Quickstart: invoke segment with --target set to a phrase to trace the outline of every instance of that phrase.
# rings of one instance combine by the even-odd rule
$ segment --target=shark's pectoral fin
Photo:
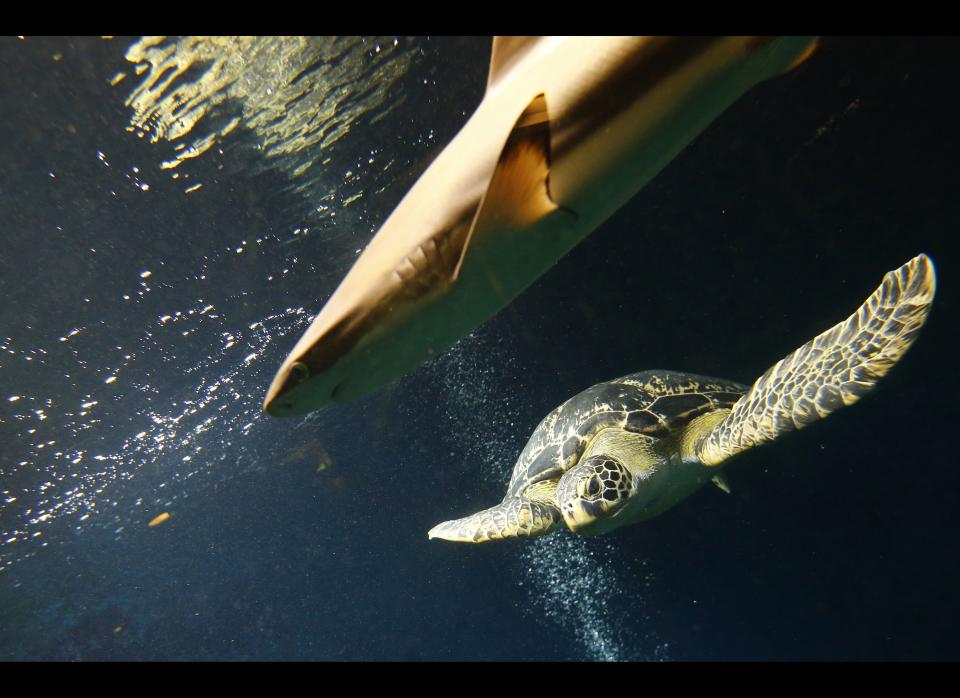
[[[508,137],[490,181],[463,242],[460,259],[454,270],[453,280],[457,278],[471,240],[479,230],[499,229],[522,230],[557,210],[561,210],[575,218],[576,214],[556,203],[549,193],[549,180],[551,160],[550,147],[550,122],[545,95],[540,93],[527,106],[517,120]]]
[[[478,210],[475,226],[479,223],[499,222],[520,225],[530,224],[557,209],[557,205],[551,198],[548,188],[551,161],[550,144],[550,120],[545,94],[538,94],[527,106],[517,120],[505,144],[485,195]]]

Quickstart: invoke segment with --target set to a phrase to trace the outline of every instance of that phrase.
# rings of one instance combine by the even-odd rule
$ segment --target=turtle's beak
[[[593,535],[598,522],[604,513],[603,500],[596,502],[577,500],[569,507],[562,507],[562,512],[566,525],[573,533],[586,536]]]

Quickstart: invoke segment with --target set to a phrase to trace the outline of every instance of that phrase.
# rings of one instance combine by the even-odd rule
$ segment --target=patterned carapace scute
[[[541,421],[517,460],[506,497],[515,496],[532,483],[557,478],[578,462],[592,438],[602,429],[614,427],[659,438],[703,414],[718,409],[731,408],[746,390],[746,386],[730,381],[691,374],[656,370],[647,370],[595,385],[576,395],[551,412]]]

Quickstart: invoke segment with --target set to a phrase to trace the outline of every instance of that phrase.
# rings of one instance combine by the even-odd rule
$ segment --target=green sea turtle
[[[823,333],[769,368],[750,388],[731,381],[669,371],[645,371],[595,385],[566,401],[543,419],[518,458],[505,498],[499,505],[464,518],[441,523],[429,532],[429,536],[463,543],[547,534],[566,524],[575,534],[594,535],[655,516],[674,506],[711,479],[726,490],[719,467],[740,452],[807,425],[859,400],[907,351],[925,321],[935,293],[935,271],[931,259],[923,253],[885,276],[880,286],[852,316]]]

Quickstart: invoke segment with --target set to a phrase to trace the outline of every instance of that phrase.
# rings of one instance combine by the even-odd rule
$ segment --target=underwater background
[[[960,469],[957,458],[956,234],[960,227],[959,40],[948,38],[825,38],[814,56],[794,72],[759,85],[732,106],[629,203],[500,314],[428,365],[369,398],[297,419],[267,419],[259,409],[272,374],[380,224],[482,99],[490,38],[9,38],[0,42],[0,660],[539,659],[543,660],[960,659]],[[433,524],[500,502],[517,455],[539,420],[556,405],[594,383],[646,368],[675,369],[750,383],[777,359],[853,312],[889,271],[922,251],[935,259],[939,286],[930,319],[912,349],[870,396],[831,418],[738,458],[727,470],[731,495],[708,486],[660,517],[590,540],[567,533],[473,547],[426,540]]]

